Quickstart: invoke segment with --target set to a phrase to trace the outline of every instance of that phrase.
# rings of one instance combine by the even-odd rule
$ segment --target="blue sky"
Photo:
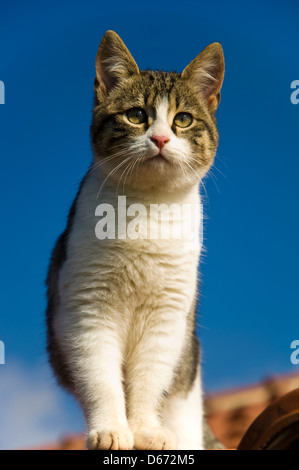
[[[78,185],[91,160],[89,129],[93,97],[94,61],[100,39],[107,29],[114,29],[124,40],[140,67],[180,71],[209,43],[219,41],[223,45],[226,61],[226,71],[221,104],[217,114],[220,134],[220,143],[212,176],[205,181],[208,197],[205,203],[205,253],[201,267],[201,293],[199,314],[200,336],[203,348],[204,384],[206,390],[215,391],[260,380],[270,375],[299,370],[290,361],[290,343],[299,337],[298,311],[299,261],[298,181],[299,163],[298,139],[299,107],[290,103],[291,81],[299,79],[298,52],[298,29],[299,5],[297,1],[254,0],[241,2],[215,0],[212,7],[209,1],[159,2],[83,2],[62,0],[58,2],[18,1],[1,6],[0,31],[0,78],[5,84],[6,104],[0,106],[1,204],[1,297],[0,338],[6,345],[6,365],[0,365],[0,448],[28,445],[53,439],[65,432],[83,429],[82,414],[72,400],[57,388],[47,367],[44,324],[45,294],[44,282],[50,253],[56,238],[65,226],[66,216]]]

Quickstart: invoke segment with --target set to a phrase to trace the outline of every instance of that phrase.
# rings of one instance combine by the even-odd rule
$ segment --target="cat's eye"
[[[147,115],[145,111],[141,108],[135,107],[136,108],[129,109],[127,112],[127,117],[130,122],[134,124],[141,124],[147,121]]]
[[[192,114],[184,112],[181,112],[177,114],[174,119],[174,123],[177,127],[184,128],[188,127],[192,124],[193,120]]]

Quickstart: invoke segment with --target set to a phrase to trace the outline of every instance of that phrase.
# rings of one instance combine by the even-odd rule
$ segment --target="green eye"
[[[177,114],[174,119],[174,123],[177,127],[184,128],[185,128],[191,125],[193,121],[193,118],[191,114],[189,113],[181,112]]]
[[[130,122],[134,124],[141,124],[145,122],[146,122],[147,118],[146,112],[141,108],[136,108],[138,107],[130,109],[127,112],[127,117]]]

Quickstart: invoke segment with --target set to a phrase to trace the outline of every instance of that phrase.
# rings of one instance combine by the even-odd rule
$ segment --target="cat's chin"
[[[200,178],[187,178],[183,177],[180,171],[169,163],[162,161],[150,161],[145,163],[143,169],[139,168],[136,178],[133,176],[127,179],[124,187],[116,181],[114,186],[122,187],[125,192],[131,190],[139,192],[145,192],[150,193],[151,191],[155,192],[170,193],[187,191],[199,183]]]
[[[154,164],[169,164],[171,163],[168,158],[167,158],[161,154],[159,154],[152,157],[146,159],[145,162],[145,163]]]
[[[135,191],[139,192],[148,191],[177,192],[187,191],[194,186],[199,184],[207,169],[201,168],[191,169],[190,165],[181,161],[173,155],[162,153],[157,153],[144,156],[139,160],[137,165],[133,166],[133,171],[123,171],[122,166],[118,172],[104,167],[104,165],[94,166],[99,175],[101,181],[107,186],[114,188],[123,192],[130,191]],[[119,163],[117,161],[116,168]]]

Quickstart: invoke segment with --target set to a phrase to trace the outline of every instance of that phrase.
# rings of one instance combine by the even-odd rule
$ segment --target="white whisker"
[[[132,157],[130,156],[128,157],[117,165],[107,176],[101,186],[97,194],[96,199],[97,200],[102,189],[107,180],[124,164]]]

